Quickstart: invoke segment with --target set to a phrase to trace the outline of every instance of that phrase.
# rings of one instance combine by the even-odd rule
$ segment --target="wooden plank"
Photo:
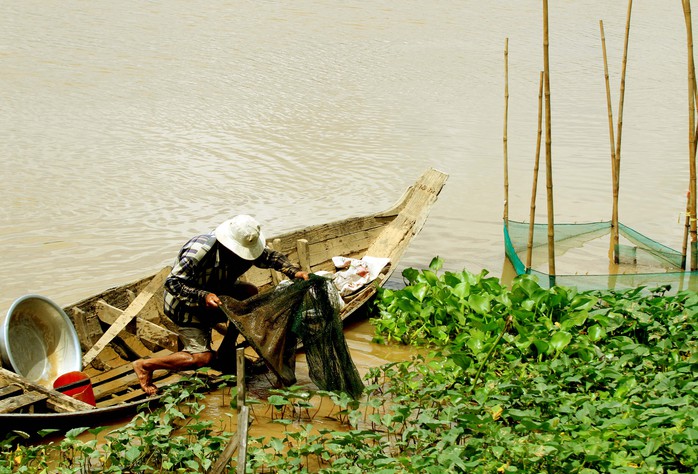
[[[99,385],[100,386],[93,387],[96,399],[101,400],[124,391],[129,387],[134,387],[139,385],[138,379],[135,373],[131,370],[118,379],[112,380]]]
[[[151,355],[151,351],[143,345],[141,341],[146,341],[153,345],[170,350],[174,352],[178,350],[178,335],[171,331],[150,321],[137,316],[133,324],[137,338],[137,342],[132,341],[133,333],[128,332],[128,327],[121,332],[118,336],[125,342],[129,341],[129,347],[142,358]],[[123,311],[99,299],[96,305],[96,309],[99,319],[103,322],[110,325],[114,324],[123,313]]]
[[[8,385],[1,388],[0,389],[0,399],[6,398],[20,394],[23,391],[18,386],[14,385]]]
[[[146,287],[126,309],[114,324],[109,328],[95,345],[83,356],[83,366],[89,365],[92,361],[127,325],[148,302],[151,298],[163,284],[171,269],[170,267],[166,267],[156,274]]]
[[[78,334],[83,352],[87,352],[99,339],[103,335],[103,331],[96,315],[92,312],[88,313],[77,307],[71,307],[69,313],[71,314],[74,325]],[[107,346],[91,364],[98,370],[108,370],[113,367],[113,360],[122,358],[111,348]],[[86,365],[84,370],[89,370]]]
[[[136,325],[136,333],[139,338],[161,348],[167,349],[172,352],[177,352],[179,348],[179,338],[177,333],[144,319],[137,318]]]
[[[95,394],[95,399],[100,400],[117,395],[132,387],[139,387],[139,381],[135,373],[132,369],[130,370],[124,370],[120,376],[96,385],[92,387]],[[158,370],[153,375],[153,381],[155,382],[167,376],[169,372],[164,370]]]
[[[133,401],[145,396],[145,394],[139,386],[122,394],[112,396],[112,397],[99,403],[99,407],[104,407],[113,406]],[[163,378],[154,380],[161,389],[166,386],[170,385],[179,381],[182,377],[179,373],[175,373]]]
[[[272,283],[275,287],[283,279],[283,275],[273,269],[269,269],[269,273],[271,277]],[[272,250],[281,251],[279,250],[280,244],[280,239],[274,239],[269,245]]]
[[[133,367],[131,362],[126,362],[121,366],[103,373],[91,378],[93,388],[97,398],[97,393],[101,391],[100,387],[104,384],[108,383],[125,375],[132,374],[133,372]]]
[[[42,402],[48,398],[46,395],[34,392],[28,392],[23,394],[0,400],[0,413],[11,413],[21,408],[31,406],[37,403]]]
[[[132,353],[139,358],[147,357],[152,353],[135,335],[124,328],[117,336]],[[112,325],[116,322],[123,312],[101,300],[97,301],[96,310],[98,316],[100,320],[108,324]]]
[[[31,382],[20,376],[6,369],[0,368],[0,377],[5,379],[10,382],[19,386],[29,392],[35,392],[39,394],[44,395],[48,398],[46,402],[48,407],[53,410],[59,412],[69,412],[87,410],[95,408],[91,405],[63,394]]]
[[[297,242],[297,248],[299,263],[300,268],[304,271],[309,273],[311,272],[309,244],[307,239],[298,239]]]

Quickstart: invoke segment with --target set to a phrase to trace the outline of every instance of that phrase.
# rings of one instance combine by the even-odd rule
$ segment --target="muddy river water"
[[[538,77],[543,67],[542,3],[530,0],[361,1],[349,2],[312,0],[252,2],[157,0],[146,2],[7,0],[0,18],[0,80],[3,112],[0,116],[0,244],[4,249],[0,275],[0,312],[4,313],[17,297],[38,292],[62,305],[153,272],[170,263],[185,240],[240,212],[257,216],[268,234],[388,208],[426,167],[435,167],[451,175],[425,226],[399,265],[425,267],[436,254],[445,259],[445,269],[505,274],[501,219],[503,210],[504,46],[508,39],[508,103],[509,217],[527,220],[537,128]],[[622,222],[672,248],[681,246],[688,173],[687,65],[685,24],[680,2],[648,0],[633,5],[623,117],[620,212]],[[611,180],[607,106],[599,21],[604,22],[613,108],[618,110],[627,3],[582,0],[549,3],[553,169],[556,222],[608,220],[611,215]],[[371,345],[367,322],[347,329],[357,365],[365,367],[410,354]],[[587,255],[567,264],[583,269]],[[538,219],[545,219],[545,206],[541,200]]]

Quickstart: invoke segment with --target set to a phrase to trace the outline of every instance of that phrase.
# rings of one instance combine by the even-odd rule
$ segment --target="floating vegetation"
[[[508,288],[485,273],[440,273],[442,261],[436,257],[426,270],[407,269],[402,273],[408,286],[399,290],[382,289],[373,309],[377,341],[427,345],[431,354],[371,369],[365,377],[365,395],[358,401],[345,394],[295,387],[271,392],[265,412],[283,431],[280,435],[252,437],[248,439],[246,472],[261,473],[452,473],[681,473],[698,471],[698,404],[698,295],[690,291],[668,295],[665,288],[583,292],[564,287],[543,288],[530,276],[522,275]],[[107,436],[106,446],[76,440],[74,432],[58,445],[20,446],[10,440],[3,445],[0,472],[86,472],[98,465],[105,472],[205,472],[231,437],[196,418],[203,408],[190,392],[172,396],[163,412],[140,415],[133,423]],[[48,451],[60,452],[59,469],[48,469]]]

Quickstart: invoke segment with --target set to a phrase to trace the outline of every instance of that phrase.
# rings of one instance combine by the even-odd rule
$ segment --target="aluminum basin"
[[[31,381],[46,387],[52,388],[53,382],[61,375],[68,372],[82,370],[82,353],[77,334],[71,321],[62,309],[48,298],[38,295],[26,295],[16,300],[11,306],[0,327],[0,354],[4,366]]]

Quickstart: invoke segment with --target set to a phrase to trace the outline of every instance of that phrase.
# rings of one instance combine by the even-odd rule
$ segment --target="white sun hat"
[[[217,227],[214,232],[216,239],[227,248],[243,259],[248,260],[254,260],[260,256],[265,248],[266,242],[261,230],[260,224],[252,217],[248,215],[238,215],[224,222]]]

